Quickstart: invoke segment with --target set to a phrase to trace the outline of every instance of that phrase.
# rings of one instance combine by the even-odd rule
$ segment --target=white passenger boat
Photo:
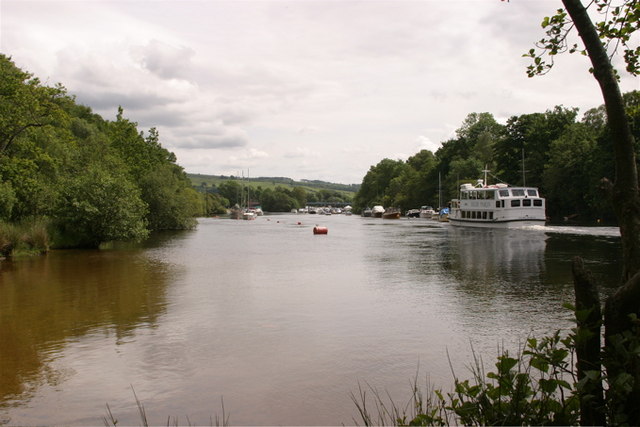
[[[545,199],[541,197],[537,188],[531,187],[511,187],[506,184],[486,185],[481,178],[476,185],[466,184],[461,185],[459,199],[452,200],[448,218],[450,223],[455,226],[512,228],[535,225],[544,225],[546,220],[545,207]]]

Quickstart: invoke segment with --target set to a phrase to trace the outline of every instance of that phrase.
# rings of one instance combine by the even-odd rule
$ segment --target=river
[[[0,262],[0,424],[102,425],[107,403],[119,425],[141,424],[135,396],[143,403],[149,423],[166,425],[168,417],[181,424],[212,424],[224,411],[233,425],[328,425],[361,423],[349,394],[357,394],[359,385],[375,387],[403,404],[410,394],[410,385],[417,373],[420,384],[428,375],[430,383],[447,389],[453,381],[449,362],[458,376],[468,376],[472,348],[491,368],[499,347],[516,350],[531,333],[536,336],[571,327],[571,314],[561,305],[573,299],[570,261],[575,254],[583,257],[598,279],[615,284],[620,273],[620,241],[617,229],[564,226],[516,230],[470,230],[422,219],[385,220],[340,215],[335,216],[293,215],[263,216],[254,221],[201,219],[195,231],[159,234],[140,245],[121,245],[101,250],[55,250],[44,256]],[[316,223],[328,227],[328,235],[314,235],[311,230]]]

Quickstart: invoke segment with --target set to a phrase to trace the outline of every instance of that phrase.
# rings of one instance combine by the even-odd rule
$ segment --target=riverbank
[[[0,222],[0,259],[18,256],[33,255],[43,254],[49,251],[51,245],[47,221],[43,219],[36,219],[21,222],[17,224],[13,224],[4,222]]]

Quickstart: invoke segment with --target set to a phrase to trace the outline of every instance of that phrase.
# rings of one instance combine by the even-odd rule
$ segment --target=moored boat
[[[387,208],[382,215],[383,220],[384,219],[399,219],[401,215],[401,213],[399,209],[395,208]]]
[[[419,214],[419,217],[422,218],[432,219],[434,213],[435,214],[436,213],[432,206],[430,206],[424,205],[426,206],[421,206]]]
[[[507,228],[537,225],[544,225],[546,220],[545,207],[545,199],[541,197],[537,188],[533,187],[511,187],[506,184],[486,185],[481,178],[476,185],[468,184],[461,184],[459,198],[452,200],[448,219],[451,225],[458,226],[481,227],[494,227]]]
[[[371,216],[377,218],[382,218],[382,216],[385,211],[385,209],[380,205],[376,205],[372,208],[371,213],[372,213]]]
[[[409,209],[405,214],[406,217],[411,218],[416,218],[420,217],[420,209]]]

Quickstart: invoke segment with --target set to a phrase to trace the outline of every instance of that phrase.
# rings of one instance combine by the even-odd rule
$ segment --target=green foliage
[[[40,254],[47,252],[49,250],[50,240],[48,229],[48,222],[40,218],[24,220],[19,223],[8,223],[0,220],[0,257],[7,257],[23,255]]]
[[[112,173],[97,166],[92,166],[84,174],[67,179],[58,202],[55,219],[57,228],[62,237],[59,243],[63,246],[98,247],[101,243],[113,240],[133,240],[145,238],[148,234],[146,221],[147,207],[140,197],[140,189],[124,177]]]
[[[270,212],[289,212],[293,209],[299,209],[298,200],[292,196],[290,189],[289,191],[283,187],[276,187],[276,190],[267,189],[262,192],[261,201],[263,210]]]
[[[93,113],[90,108],[76,104],[61,85],[52,88],[41,85],[38,79],[20,70],[5,55],[0,55],[0,218],[16,223],[25,218],[50,217],[54,225],[56,243],[63,246],[96,246],[108,240],[140,239],[147,235],[149,230],[190,228],[195,225],[194,217],[205,212],[205,200],[193,190],[181,167],[177,165],[175,156],[161,146],[158,131],[152,127],[146,136],[137,130],[137,124],[126,119],[120,107],[116,121],[110,122]]]
[[[613,2],[609,0],[595,0],[588,6],[595,6],[595,11],[603,19],[594,23],[596,30],[606,49],[614,53],[621,51],[626,67],[626,71],[636,76],[640,73],[640,47],[637,43],[639,38],[632,36],[639,27],[640,16],[637,0],[623,0],[619,2]],[[546,36],[536,43],[536,48],[531,49],[522,56],[532,58],[533,63],[527,67],[527,73],[529,77],[546,73],[554,66],[554,56],[565,52],[587,54],[584,48],[580,48],[577,44],[569,45],[568,40],[568,34],[573,28],[573,23],[564,9],[558,9],[554,15],[544,18],[541,25],[545,32]]]
[[[181,169],[171,164],[163,164],[147,173],[141,180],[141,197],[147,204],[149,210],[147,221],[151,230],[188,229],[195,227],[195,217],[203,210],[199,203],[201,199],[190,186]]]
[[[203,207],[202,215],[207,216],[219,215],[227,213],[227,206],[229,206],[229,201],[218,194],[206,193],[204,196],[203,204],[202,209]]]
[[[360,188],[354,199],[354,207],[358,210],[364,209],[365,207],[383,203],[383,201],[392,202],[397,191],[397,180],[393,189],[389,189],[393,179],[399,177],[407,166],[404,162],[400,160],[383,159],[376,166],[371,166],[364,178]]]
[[[557,333],[539,340],[534,338],[528,339],[526,345],[518,355],[512,358],[506,350],[498,356],[493,370],[487,373],[474,353],[474,365],[471,369],[472,378],[463,380],[455,377],[453,391],[445,393],[441,390],[430,387],[426,396],[419,389],[415,380],[411,401],[399,409],[392,400],[387,404],[373,388],[374,402],[378,412],[377,418],[367,408],[367,394],[361,390],[358,398],[352,396],[365,425],[404,425],[415,426],[438,425],[576,425],[579,420],[579,402],[572,364],[575,347],[573,336],[563,338]]]
[[[14,206],[17,200],[12,186],[10,182],[0,182],[0,220],[7,220],[11,218],[11,214]]]

